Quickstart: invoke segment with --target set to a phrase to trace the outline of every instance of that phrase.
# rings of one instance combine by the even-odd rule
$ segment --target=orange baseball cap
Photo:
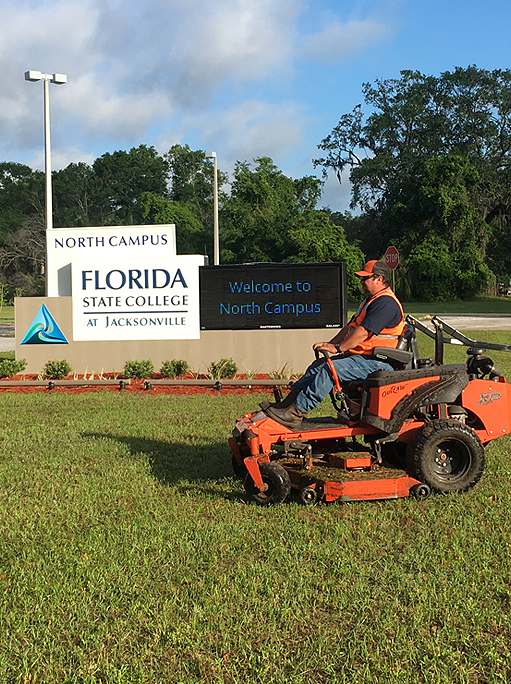
[[[355,272],[355,276],[364,277],[375,275],[380,276],[385,276],[389,277],[390,273],[390,269],[388,265],[382,261],[376,260],[371,260],[366,263],[362,271]]]

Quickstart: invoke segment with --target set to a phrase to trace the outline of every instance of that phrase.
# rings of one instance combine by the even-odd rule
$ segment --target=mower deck
[[[329,460],[313,459],[311,469],[304,472],[302,460],[298,459],[283,459],[278,461],[289,475],[292,489],[297,490],[304,503],[313,503],[306,499],[322,500],[329,502],[339,501],[340,502],[400,498],[409,496],[411,489],[422,483],[410,477],[402,470],[384,462],[380,464],[372,464],[370,457],[350,458],[342,458],[332,454]]]

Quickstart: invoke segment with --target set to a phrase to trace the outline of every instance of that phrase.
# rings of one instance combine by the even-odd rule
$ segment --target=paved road
[[[0,324],[0,352],[5,351],[11,351],[15,349],[14,330],[14,324]]]
[[[0,352],[9,351],[13,351],[15,348],[15,342],[14,338],[0,337]]]
[[[498,330],[511,330],[511,314],[488,314],[454,315],[440,314],[437,316],[453,327],[459,330],[487,330],[491,329]],[[427,324],[426,316],[418,318]]]
[[[511,330],[511,314],[474,314],[470,315],[438,315],[452,326],[460,330],[487,330],[491,329],[500,330]],[[14,325],[5,325],[0,325],[0,351],[11,351],[15,349],[14,329]],[[419,319],[427,324],[426,316]]]

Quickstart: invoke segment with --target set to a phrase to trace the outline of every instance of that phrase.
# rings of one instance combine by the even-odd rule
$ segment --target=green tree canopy
[[[29,218],[38,217],[44,224],[44,192],[45,184],[43,172],[32,171],[28,166],[11,162],[0,162],[0,244],[5,244],[9,235],[20,229]]]
[[[168,197],[175,205],[175,210],[180,207],[181,217],[180,222],[176,222],[176,228],[178,236],[178,245],[188,245],[187,249],[197,249],[196,253],[208,254],[212,264],[213,254],[214,192],[214,165],[206,156],[205,152],[201,150],[193,150],[187,145],[176,144],[164,155],[168,166]],[[217,168],[218,193],[219,205],[225,204],[228,198],[221,188],[228,182],[228,175]],[[195,230],[188,231],[185,227],[192,219],[203,227],[201,231]]]
[[[83,162],[80,163],[71,163],[65,168],[52,174],[53,190],[54,227],[96,226],[107,225],[114,220],[114,210],[108,199],[108,194],[104,192],[103,179],[99,177],[92,167]]]
[[[156,151],[154,147],[141,145],[137,148],[132,148],[129,152],[119,151],[104,154],[94,162],[93,167],[94,172],[101,181],[102,189],[114,214],[113,223],[128,225],[133,224],[135,208],[143,193],[150,192],[163,197],[167,189],[167,163]]]
[[[311,175],[296,180],[285,176],[273,163],[272,159],[264,157],[254,160],[256,166],[246,163],[237,163],[231,195],[224,205],[221,217],[221,233],[222,261],[239,262],[320,262],[347,261],[349,295],[358,299],[360,295],[359,282],[352,273],[363,265],[364,257],[358,246],[349,244],[343,228],[331,222],[328,213],[315,208],[321,194],[322,181]]]
[[[144,193],[141,197],[140,204],[142,224],[174,224],[176,228],[176,234],[177,250],[179,254],[207,254],[207,243],[210,239],[201,223],[195,214],[186,203],[174,201],[159,197],[151,193]]]
[[[511,70],[486,71],[470,65],[436,77],[403,70],[399,79],[380,80],[363,86],[364,99],[371,111],[365,118],[360,105],[342,117],[333,131],[319,146],[326,154],[315,162],[326,173],[333,170],[340,179],[343,170],[349,170],[352,187],[352,206],[360,208],[371,220],[375,252],[367,256],[379,256],[388,245],[395,242],[406,261],[413,251],[431,243],[432,235],[436,235],[468,265],[469,277],[463,279],[464,287],[443,291],[445,296],[468,296],[486,289],[492,278],[489,268],[479,268],[488,258],[488,246],[492,246],[492,235],[511,220],[511,192],[508,183],[511,171]],[[506,267],[511,271],[511,260],[507,256]]]
[[[164,156],[168,166],[168,180],[169,184],[168,199],[188,205],[195,213],[198,219],[206,225],[208,221],[212,221],[213,209],[213,184],[214,166],[206,157],[205,152],[201,150],[192,151],[188,145],[183,146],[175,144]],[[226,174],[218,170],[218,180],[219,196],[223,197],[221,190],[223,185],[227,182],[228,178]]]
[[[347,266],[347,283],[348,297],[353,300],[359,300],[361,293],[359,279],[354,275],[355,271],[361,270],[364,263],[364,256],[357,244],[350,244],[347,239],[344,228],[331,222],[330,218],[327,212],[315,210],[306,212],[296,226],[290,230],[290,237],[293,243],[293,254],[286,261],[299,262],[345,262]]]
[[[314,177],[305,177],[296,181],[286,176],[275,166],[269,157],[255,159],[255,167],[246,162],[238,162],[235,169],[230,198],[225,203],[221,214],[223,261],[237,262],[281,262],[293,255],[294,244],[289,232],[299,224],[304,211],[314,207],[317,199],[320,195],[321,181]]]

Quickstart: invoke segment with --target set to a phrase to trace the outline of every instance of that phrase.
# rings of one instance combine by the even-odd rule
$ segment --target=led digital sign
[[[238,329],[343,327],[346,322],[347,307],[346,296],[346,265],[341,263],[297,264],[266,264],[210,266],[200,268],[200,295],[201,329],[205,330]]]

